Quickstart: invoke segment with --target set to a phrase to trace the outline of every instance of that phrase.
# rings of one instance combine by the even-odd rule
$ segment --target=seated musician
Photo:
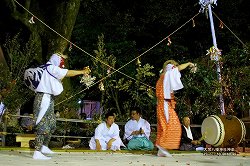
[[[128,150],[153,150],[154,146],[152,142],[149,140],[150,132],[151,132],[150,125],[145,119],[141,118],[141,114],[139,108],[132,108],[130,114],[131,112],[131,120],[130,120],[125,124],[125,128],[124,141],[128,141],[128,145],[127,146]]]
[[[193,136],[190,125],[190,118],[186,116],[186,117],[183,118],[182,130],[181,141],[180,150],[184,150],[188,151],[195,150],[202,150],[204,149],[201,144],[201,141],[197,140],[194,139]]]

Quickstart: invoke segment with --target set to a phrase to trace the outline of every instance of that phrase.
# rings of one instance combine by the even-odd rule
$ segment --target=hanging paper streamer
[[[91,77],[90,75],[83,75],[83,77],[81,79],[80,83],[81,83],[85,84],[88,89],[94,82],[96,78],[95,76]]]
[[[140,67],[141,66],[141,62],[139,58],[137,58],[137,60],[136,64]]]
[[[109,75],[111,71],[111,69],[109,67],[107,70],[107,74]]]
[[[100,82],[99,87],[100,90],[102,91],[106,90],[104,88],[104,86],[103,82]]]
[[[94,85],[94,82],[96,78],[95,76],[92,77],[88,74],[84,74],[81,79],[80,82],[80,83],[84,83],[87,87],[88,89],[93,83]],[[89,74],[91,71],[89,67],[88,67],[83,68],[86,70],[89,70]]]
[[[168,37],[168,41],[167,45],[170,46],[172,42],[171,41],[170,37]]]
[[[207,6],[210,4],[215,4],[217,7],[217,0],[199,0],[199,4],[201,5],[200,11],[198,12],[204,13],[204,10],[207,14]]]
[[[222,29],[224,28],[223,23],[221,20],[220,23],[219,27]]]
[[[210,59],[212,60],[219,61],[221,58],[221,51],[223,51],[219,49],[214,47],[213,45],[208,51],[207,49],[207,54],[205,55],[210,55]]]
[[[34,20],[34,16],[32,16],[29,21],[30,24],[35,24]]]
[[[192,19],[192,24],[194,28],[195,26],[195,22],[193,18]]]
[[[69,51],[73,50],[72,49],[72,43],[70,41]]]

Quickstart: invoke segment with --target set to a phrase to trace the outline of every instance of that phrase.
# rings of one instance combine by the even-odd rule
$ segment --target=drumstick
[[[202,136],[198,141],[202,141],[206,138],[207,132],[208,131],[205,131]]]
[[[203,136],[198,140],[202,140],[206,139],[206,136],[212,133],[213,133],[213,131],[211,127],[207,127],[209,128],[206,128],[205,132],[201,135]]]

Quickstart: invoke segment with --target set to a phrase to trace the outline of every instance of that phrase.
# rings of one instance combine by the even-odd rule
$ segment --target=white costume
[[[187,135],[187,137],[192,140],[193,140],[193,137],[190,126],[189,125],[187,129],[186,126],[183,125],[184,129],[185,128]]]
[[[0,104],[0,121],[1,123],[1,119],[5,111],[5,106],[1,101]]]
[[[149,139],[150,133],[151,132],[150,125],[146,120],[140,117],[139,121],[137,122],[136,120],[132,120],[132,119],[128,121],[125,125],[125,132],[123,140],[124,139],[131,140],[133,136],[130,134],[134,131],[139,131],[140,129],[140,128],[144,130],[145,134],[136,135],[136,137],[147,137],[145,138]]]
[[[47,65],[47,70],[46,68],[42,75],[41,80],[36,90],[36,92],[40,92],[44,93],[41,103],[39,114],[37,118],[36,124],[38,124],[41,120],[49,107],[51,99],[51,95],[56,96],[60,94],[63,90],[63,85],[62,87],[61,79],[65,77],[68,71],[68,69],[63,69],[59,67],[60,63],[60,58],[58,55],[54,54],[53,54],[47,64],[52,64],[48,66]]]
[[[65,77],[69,69],[63,69],[59,67],[61,63],[62,59],[59,55],[53,54],[47,64],[52,64],[48,66],[45,69],[42,74],[41,80],[36,90],[37,93],[34,102],[34,113],[36,121],[36,128],[35,151],[32,159],[36,159],[47,160],[51,158],[43,155],[44,154],[54,154],[48,147],[52,134],[56,128],[56,117],[54,111],[54,96],[58,95],[63,91],[63,87],[61,81],[61,79]]]
[[[47,64],[52,64],[47,67],[47,70],[44,71],[39,84],[36,90],[37,92],[41,92],[54,95],[55,96],[59,95],[63,90],[63,85],[62,87],[61,79],[65,77],[68,71],[68,69],[63,69],[59,67],[61,57],[55,54],[53,54]]]
[[[116,150],[120,150],[120,146],[125,146],[122,141],[119,135],[120,129],[119,131],[119,126],[117,124],[113,123],[109,129],[106,125],[106,122],[102,122],[104,123],[99,124],[95,130],[95,134],[91,139],[89,145],[89,146],[91,150],[95,150],[96,148],[96,144],[95,140],[98,139],[100,143],[102,150],[107,150],[107,144],[110,139],[114,138],[116,140],[112,143],[111,150],[115,151]]]
[[[171,93],[173,93],[173,91],[176,91],[183,88],[183,85],[180,79],[181,78],[181,74],[178,69],[178,68],[171,64],[169,64],[166,66],[166,70],[167,72],[165,74],[163,84],[164,95],[164,99],[172,99],[171,98]],[[164,111],[167,123],[169,120],[168,103],[166,100],[164,102]]]

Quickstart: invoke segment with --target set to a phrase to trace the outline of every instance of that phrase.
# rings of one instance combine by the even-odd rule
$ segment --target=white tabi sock
[[[162,157],[173,157],[167,150],[157,145],[155,146],[159,149],[158,150],[157,156]]]
[[[41,149],[41,152],[47,154],[54,154],[56,152],[54,152],[47,147],[48,146],[43,145]]]
[[[38,160],[48,160],[52,158],[50,157],[48,157],[44,155],[39,151],[35,151],[33,155],[33,159]]]

